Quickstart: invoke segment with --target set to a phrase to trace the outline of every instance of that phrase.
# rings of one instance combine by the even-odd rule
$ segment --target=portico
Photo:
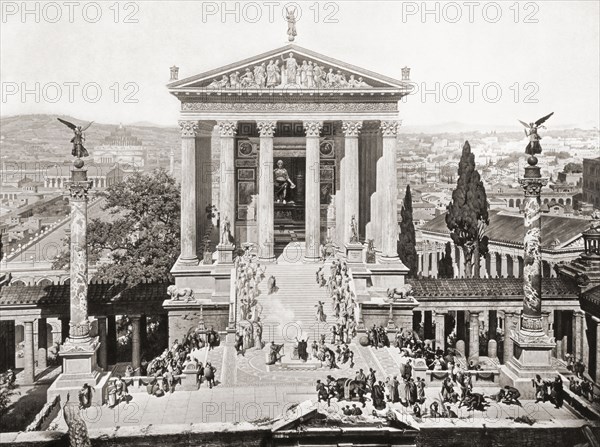
[[[324,245],[330,244],[342,251],[351,238],[351,224],[354,218],[360,243],[373,239],[378,263],[399,264],[397,253],[397,234],[396,138],[399,125],[399,100],[410,92],[407,69],[401,82],[290,44],[286,46],[216,70],[170,83],[168,89],[181,102],[180,123],[182,143],[182,192],[181,255],[174,270],[175,277],[203,274],[190,272],[214,269],[200,253],[208,236],[219,240],[207,232],[211,225],[204,210],[209,203],[217,207],[218,215],[213,224],[230,223],[231,240],[238,248],[248,242],[255,244],[261,262],[275,262],[278,236],[287,231],[303,242],[303,262],[315,262],[322,258]],[[273,172],[279,159],[290,173],[293,200],[287,203],[275,203]],[[189,280],[186,285],[195,288]]]

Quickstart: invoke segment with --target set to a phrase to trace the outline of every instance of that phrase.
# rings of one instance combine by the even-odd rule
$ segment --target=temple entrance
[[[291,242],[299,242],[305,240],[305,179],[306,161],[305,157],[275,157],[274,164],[281,160],[295,188],[287,188],[285,195],[285,204],[278,195],[276,188],[274,188],[274,226],[275,248],[275,255],[279,256],[287,245]]]

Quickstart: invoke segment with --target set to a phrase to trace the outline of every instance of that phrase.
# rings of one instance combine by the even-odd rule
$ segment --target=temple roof
[[[553,215],[541,215],[541,225],[542,249],[556,249],[565,248],[581,237],[581,233],[589,227],[589,220]],[[491,241],[508,243],[519,246],[523,244],[524,229],[523,216],[514,214],[500,210],[489,210],[489,224],[486,230],[486,234]],[[429,221],[422,228],[422,232],[450,235],[445,220],[446,212]]]
[[[371,91],[369,90],[384,91],[404,95],[411,91],[413,85],[407,80],[408,68],[402,81],[367,70],[356,66],[298,46],[294,44],[289,44],[279,48],[193,76],[172,82],[167,85],[172,93],[176,93],[180,91],[191,91],[252,90],[264,91],[279,90],[293,91],[302,90]],[[265,71],[271,61],[279,61],[279,67],[283,72],[287,63],[282,59],[289,57],[291,52],[298,65],[298,73],[302,72],[301,68],[305,62],[307,68],[310,64],[313,79],[318,79],[313,70],[316,66],[322,74],[323,85],[315,85],[312,80],[306,83],[293,81],[284,83],[285,79],[269,86]],[[255,81],[256,68],[262,66],[260,82]],[[340,75],[336,80],[332,77],[330,83],[327,75],[330,71],[335,75]],[[251,72],[250,77],[242,81],[246,72]],[[300,80],[300,73],[296,79]]]
[[[405,281],[413,287],[413,295],[417,300],[429,297],[459,298],[464,297],[494,297],[523,296],[523,278],[492,278],[482,279],[478,278],[442,279],[423,278],[421,279],[409,279]],[[543,278],[542,283],[542,296],[547,297],[567,296],[577,297],[580,291],[575,282],[565,278],[559,277],[557,278]]]

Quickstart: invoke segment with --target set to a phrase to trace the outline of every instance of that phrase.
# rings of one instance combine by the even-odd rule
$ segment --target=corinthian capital
[[[234,137],[237,131],[237,121],[220,121],[218,122],[219,132],[221,137]]]
[[[382,121],[380,126],[382,133],[383,137],[396,137],[398,128],[401,123],[401,121]]]
[[[303,123],[307,138],[308,137],[319,137],[323,124],[321,121],[306,121]]]
[[[260,136],[263,137],[273,137],[276,127],[276,121],[258,121],[257,123],[257,127],[259,131]]]
[[[179,124],[181,132],[181,136],[184,137],[196,137],[198,132],[198,122],[196,121],[179,121]]]
[[[362,121],[343,121],[342,125],[342,129],[346,137],[358,137],[362,127]]]

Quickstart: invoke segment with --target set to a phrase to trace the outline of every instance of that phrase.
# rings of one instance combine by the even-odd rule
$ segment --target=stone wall
[[[389,319],[389,304],[378,304],[362,303],[362,316],[365,328],[370,328],[375,324],[376,326],[383,325],[384,328],[387,327]],[[412,330],[412,321],[413,317],[412,310],[394,308],[393,315],[393,320],[397,329],[407,329]]]
[[[175,339],[181,340],[188,334],[190,330],[195,330],[198,326],[201,314],[200,307],[198,306],[193,308],[189,307],[178,309],[169,309],[168,317],[169,321],[168,325],[169,329],[169,346],[173,343]],[[226,330],[229,318],[229,304],[213,304],[211,305],[203,305],[202,314],[206,328],[208,329],[212,326],[215,330],[220,331]]]

